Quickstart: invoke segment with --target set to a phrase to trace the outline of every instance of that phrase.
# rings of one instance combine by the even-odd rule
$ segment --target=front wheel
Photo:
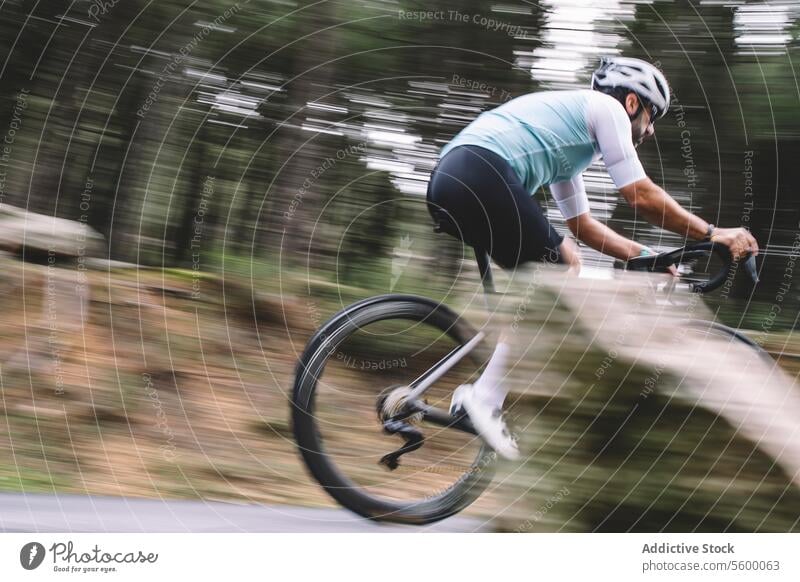
[[[746,346],[766,362],[773,363],[771,356],[763,347],[740,331],[714,321],[696,320],[689,320],[688,324],[691,330],[700,335],[715,337],[740,345]]]
[[[426,422],[423,413],[407,417],[408,428],[423,437],[422,445],[400,456],[398,467],[384,462],[387,454],[403,446],[400,435],[387,433],[380,410],[390,398],[398,411],[411,383],[437,363],[476,336],[476,332],[448,308],[419,296],[387,295],[361,301],[335,315],[310,340],[298,364],[293,393],[293,431],[299,450],[312,475],[337,502],[359,515],[376,520],[417,524],[431,523],[453,515],[471,504],[483,491],[492,478],[496,454],[470,432]],[[453,389],[471,378],[488,357],[486,346],[481,344],[442,377],[423,395],[427,405],[447,410]]]

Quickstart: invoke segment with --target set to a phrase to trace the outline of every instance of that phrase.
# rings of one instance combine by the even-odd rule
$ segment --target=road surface
[[[182,500],[168,500],[67,495],[0,493],[0,532],[150,532],[155,533],[218,532],[257,533],[303,532],[455,532],[487,531],[486,523],[457,516],[429,526],[419,527],[376,523],[365,520],[345,510],[307,508],[274,505],[264,506],[221,502]]]

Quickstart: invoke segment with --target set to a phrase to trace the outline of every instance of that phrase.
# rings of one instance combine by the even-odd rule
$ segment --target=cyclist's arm
[[[568,226],[575,237],[596,250],[623,260],[639,255],[643,246],[618,234],[602,223],[593,218],[589,211],[589,204],[582,176],[579,174],[570,180],[556,183],[550,185],[550,191],[566,221]]]
[[[648,177],[619,189],[629,203],[650,223],[683,236],[699,240],[705,238],[708,230],[708,223],[684,209],[661,188],[652,182]],[[727,245],[735,260],[746,253],[758,254],[758,243],[751,233],[743,228],[716,228],[712,237],[713,241]]]
[[[580,240],[592,248],[607,255],[626,261],[634,257],[639,256],[644,246],[622,236],[604,224],[594,218],[588,212],[566,220],[567,224],[573,234]]]
[[[646,220],[650,223],[685,237],[697,240],[705,238],[709,226],[707,222],[683,208],[661,188],[648,178],[644,178],[619,189],[621,194],[636,211]]]
[[[610,176],[623,196],[648,222],[683,236],[699,240],[707,235],[708,223],[684,209],[662,189],[656,185],[646,176],[632,142],[631,125],[623,108],[610,97],[600,94],[591,96],[587,109],[587,123],[597,142]],[[719,228],[714,231],[713,241],[727,245],[735,258],[748,251],[758,255],[758,243],[746,229],[740,228],[727,229]]]
[[[676,233],[695,239],[703,239],[706,235],[709,224],[685,210],[662,189],[653,183],[647,176],[642,166],[632,140],[631,124],[623,108],[614,99],[602,94],[592,94],[587,106],[587,123],[596,140],[609,174],[619,191],[634,208],[649,222]]]
[[[662,189],[653,183],[645,173],[633,144],[631,124],[624,110],[616,100],[604,94],[591,94],[587,106],[586,114],[588,127],[595,137],[609,174],[619,191],[631,205],[649,222],[676,233],[695,239],[701,239],[706,236],[708,225],[705,221],[685,210]]]
[[[617,188],[624,187],[643,179],[646,175],[633,145],[631,124],[623,108],[614,98],[595,92],[588,97],[586,119],[590,133],[594,136],[608,172]],[[640,255],[644,246],[624,237],[588,215],[581,215],[567,221],[570,228],[575,235],[594,249],[622,260],[626,260]]]

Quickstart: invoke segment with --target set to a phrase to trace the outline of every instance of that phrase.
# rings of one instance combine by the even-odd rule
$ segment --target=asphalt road
[[[419,527],[377,523],[362,519],[345,510],[306,508],[274,505],[265,506],[218,502],[102,497],[71,495],[0,493],[0,532],[137,532],[160,533],[206,532],[268,533],[297,532],[462,532],[486,530],[482,522],[457,516],[429,526]]]

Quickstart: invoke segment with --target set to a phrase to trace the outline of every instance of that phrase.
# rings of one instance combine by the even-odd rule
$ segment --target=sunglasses
[[[639,101],[640,106],[644,109],[648,110],[649,114],[650,114],[649,119],[648,127],[653,126],[658,116],[659,112],[658,108],[656,106],[644,99],[643,99],[637,95],[637,98]]]
[[[645,99],[643,99],[637,95],[636,97],[639,99],[639,104],[650,112],[650,125],[652,125],[658,117],[659,112],[657,107]]]

